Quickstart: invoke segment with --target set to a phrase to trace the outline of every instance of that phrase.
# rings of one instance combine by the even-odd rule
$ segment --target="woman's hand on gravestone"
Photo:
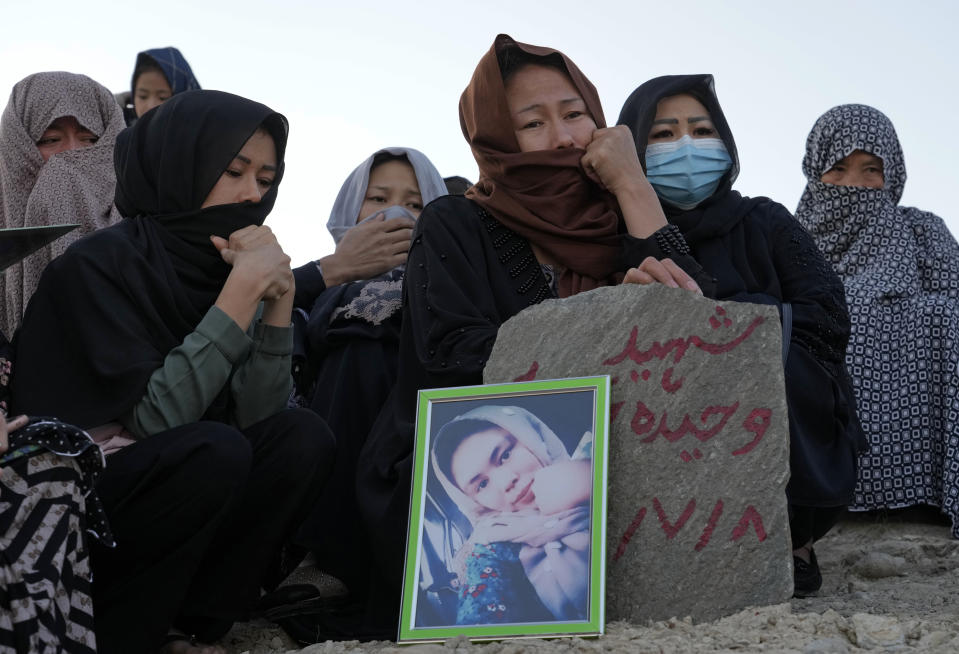
[[[660,283],[669,287],[686,289],[702,295],[702,291],[697,283],[671,259],[667,258],[660,260],[653,257],[646,257],[638,268],[630,268],[623,279],[623,283],[647,284]]]

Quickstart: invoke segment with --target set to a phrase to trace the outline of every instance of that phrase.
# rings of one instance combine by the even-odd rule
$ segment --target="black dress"
[[[850,401],[852,396],[844,361],[850,326],[842,283],[821,254],[810,235],[783,206],[766,198],[746,198],[731,189],[689,211],[666,216],[670,222],[679,226],[695,258],[716,279],[715,299],[774,305],[781,311],[785,302],[791,306],[791,340],[784,372],[789,410],[791,475],[786,492],[792,506],[843,507],[851,501],[856,478],[856,458],[863,436]]]
[[[395,632],[406,542],[412,472],[416,397],[420,389],[482,384],[482,372],[494,344],[499,326],[522,310],[552,296],[552,290],[528,242],[510,230],[474,202],[462,197],[446,196],[429,203],[417,221],[407,263],[397,383],[371,431],[360,458],[357,479],[357,495],[367,537],[373,546],[374,588],[370,604],[370,627]],[[635,239],[624,234],[624,255],[620,270],[638,265],[646,256],[665,257],[654,239]],[[671,255],[708,292],[710,280],[692,257]]]
[[[369,543],[363,536],[355,493],[356,467],[368,433],[396,383],[401,319],[399,297],[404,271],[400,268],[373,279],[333,286],[320,292],[316,298],[304,329],[305,341],[304,355],[309,359],[307,370],[312,392],[308,392],[309,408],[323,418],[336,438],[336,458],[329,481],[315,508],[300,530],[298,542],[312,550],[319,567],[344,582],[354,595],[361,595],[369,581]]]

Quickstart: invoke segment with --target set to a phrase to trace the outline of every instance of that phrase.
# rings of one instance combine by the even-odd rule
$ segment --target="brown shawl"
[[[572,82],[583,98],[597,128],[607,127],[596,89],[571,60],[557,50],[520,43],[501,33],[480,61],[460,101],[461,126],[479,167],[480,179],[465,195],[484,207],[506,226],[534,244],[564,268],[559,280],[559,292],[562,297],[619,281],[622,277],[618,264],[621,250],[620,217],[615,199],[587,177],[580,163],[585,150],[574,148],[520,153],[510,116],[497,52],[512,46],[535,56],[560,55]]]
[[[12,337],[44,268],[73,242],[88,233],[116,222],[121,218],[113,206],[115,179],[113,164],[113,149],[115,137],[124,127],[122,111],[109,90],[86,76],[63,72],[45,72],[28,76],[15,85],[0,122],[0,227],[9,228],[79,222],[80,228],[9,267],[0,276],[3,307],[0,329]],[[35,143],[51,123],[61,116],[74,116],[79,123],[99,137],[96,145],[53,155],[45,164]]]

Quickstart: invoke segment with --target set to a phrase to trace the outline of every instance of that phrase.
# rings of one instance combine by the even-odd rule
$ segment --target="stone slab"
[[[514,316],[502,326],[483,376],[486,383],[610,374],[612,378],[608,489],[606,620],[647,621],[689,616],[696,620],[711,620],[751,606],[774,604],[788,600],[792,593],[792,563],[785,489],[789,474],[788,421],[781,357],[781,329],[777,309],[768,306],[711,300],[683,290],[656,286],[620,285],[541,303]]]

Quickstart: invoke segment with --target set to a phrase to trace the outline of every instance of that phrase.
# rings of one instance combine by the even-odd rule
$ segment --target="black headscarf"
[[[282,173],[287,134],[286,118],[261,104],[221,91],[190,91],[175,96],[119,135],[114,155],[117,178],[116,205],[127,220],[82,239],[48,267],[27,310],[15,349],[20,364],[13,379],[13,405],[20,412],[56,416],[85,428],[119,419],[140,400],[151,374],[162,365],[167,353],[192,332],[216,299],[230,271],[208,239],[211,234],[224,236],[251,224],[260,225],[273,207]],[[221,175],[252,134],[262,126],[276,142],[278,169],[274,184],[258,203],[245,203],[199,208]]]
[[[252,224],[260,225],[272,209],[282,176],[287,130],[286,119],[261,104],[219,91],[192,91],[175,96],[118,136],[114,159],[118,179],[115,194],[116,207],[125,218],[149,218],[142,221],[154,240],[161,242],[177,276],[198,312],[204,313],[214,301],[231,270],[208,240],[211,233],[226,238],[233,231]],[[223,172],[254,131],[261,126],[269,132],[276,144],[278,168],[273,186],[260,202],[199,208]]]
[[[620,113],[617,124],[628,126],[633,135],[640,161],[645,171],[645,154],[649,132],[656,115],[659,101],[668,97],[683,94],[691,95],[704,105],[732,161],[730,169],[721,180],[713,195],[691,210],[683,210],[663,202],[661,204],[669,222],[679,226],[689,244],[695,248],[696,242],[716,237],[727,232],[765,198],[745,199],[731,188],[739,173],[740,167],[736,144],[716,94],[713,76],[708,74],[662,76],[649,80],[634,90],[625,103]]]

